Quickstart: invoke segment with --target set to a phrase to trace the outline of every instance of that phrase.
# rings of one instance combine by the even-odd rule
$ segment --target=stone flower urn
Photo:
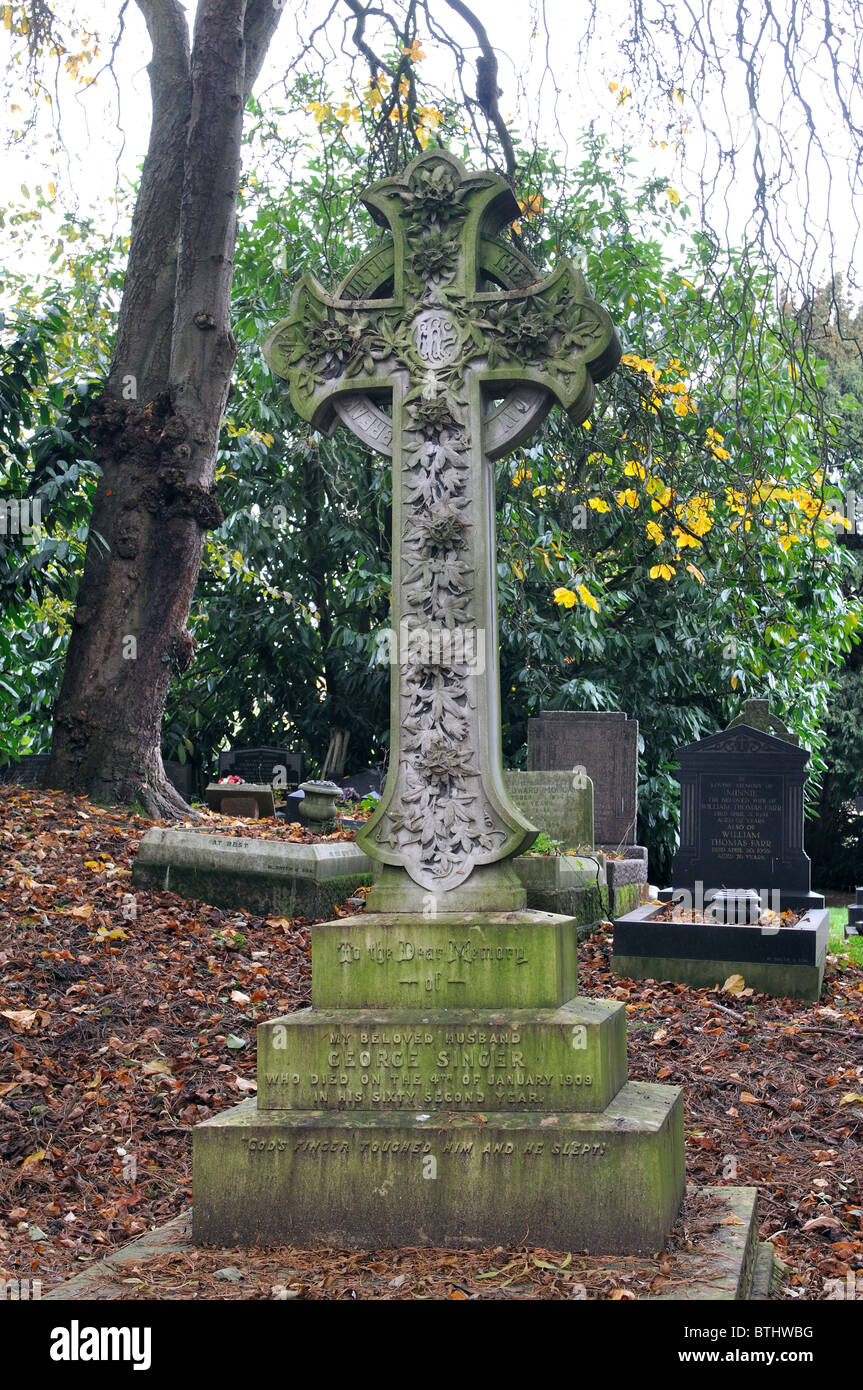
[[[302,805],[302,813],[310,821],[322,822],[334,818],[336,811],[336,801],[343,789],[332,781],[311,781],[303,782],[298,789],[304,793]]]

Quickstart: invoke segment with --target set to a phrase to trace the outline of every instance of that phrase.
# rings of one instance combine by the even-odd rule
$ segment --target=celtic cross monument
[[[580,273],[566,260],[544,281],[527,258],[493,234],[519,214],[511,190],[493,173],[468,173],[456,158],[437,150],[419,157],[402,176],[378,183],[365,197],[373,216],[391,231],[391,240],[356,266],[332,299],[307,275],[294,292],[290,316],[274,329],[264,350],[275,371],[289,379],[293,404],[300,415],[326,431],[340,420],[377,452],[393,458],[392,692],[390,774],[378,812],[359,838],[368,855],[397,871],[382,875],[372,905],[419,908],[433,893],[440,911],[519,906],[519,884],[507,861],[530,845],[536,833],[506,795],[501,773],[493,459],[512,449],[535,430],[555,400],[580,422],[593,406],[593,384],[615,368],[621,354],[609,315],[589,298]]]
[[[531,845],[537,832],[508,798],[501,773],[493,463],[536,429],[555,402],[581,422],[592,407],[595,383],[613,371],[621,354],[612,323],[568,260],[543,280],[527,257],[495,235],[519,213],[503,179],[472,172],[444,151],[431,150],[368,191],[365,202],[389,236],[351,271],[332,298],[310,275],[298,282],[288,315],[270,334],[264,351],[274,371],[287,378],[296,412],[323,431],[343,423],[376,452],[393,460],[392,684],[389,776],[380,805],[358,840],[382,867],[363,914],[312,927],[312,1008],[258,1027],[258,1098],[206,1122],[195,1131],[195,1239],[208,1242],[464,1243],[529,1239],[546,1245],[624,1251],[657,1249],[672,1222],[683,1193],[683,1117],[677,1088],[627,1082],[624,1006],[577,997],[577,924],[567,917],[524,909],[525,895],[510,861]]]

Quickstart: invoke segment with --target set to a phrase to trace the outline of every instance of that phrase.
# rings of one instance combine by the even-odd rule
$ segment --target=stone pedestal
[[[598,1252],[644,1253],[661,1247],[685,1191],[681,1095],[677,1088],[627,1081],[625,1008],[620,1003],[577,998],[576,920],[532,911],[440,915],[431,921],[410,913],[369,913],[312,927],[313,1008],[268,1022],[258,1029],[258,1097],[198,1126],[194,1135],[194,1239],[199,1244],[331,1243],[340,1245],[530,1243]]]

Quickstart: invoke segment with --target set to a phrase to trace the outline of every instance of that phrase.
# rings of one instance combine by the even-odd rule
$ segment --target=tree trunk
[[[149,70],[153,108],[150,142],[133,222],[129,259],[112,365],[105,391],[92,409],[90,430],[95,456],[103,471],[97,491],[63,684],[58,701],[48,785],[90,795],[97,801],[140,802],[151,816],[185,814],[186,804],[165,777],[160,750],[161,721],[170,678],[189,666],[195,645],[186,627],[206,533],[223,519],[213,490],[218,439],[236,353],[230,320],[243,109],[282,11],[269,0],[199,0],[191,58],[184,9],[176,0],[135,0],[146,21],[154,50]]]
[[[350,731],[335,728],[331,730],[328,749],[324,761],[321,774],[322,780],[335,780],[344,776],[347,758],[347,750],[350,737]]]

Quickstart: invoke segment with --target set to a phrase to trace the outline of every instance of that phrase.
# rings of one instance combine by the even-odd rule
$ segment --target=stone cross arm
[[[419,377],[428,396],[430,380],[459,374],[480,376],[486,392],[502,394],[527,382],[544,390],[579,423],[588,415],[594,403],[594,382],[603,380],[617,365],[621,350],[608,313],[588,295],[583,276],[569,259],[562,259],[551,275],[517,288],[459,294],[442,287],[434,302],[415,299],[416,311],[411,317],[403,293],[386,299],[339,298],[329,295],[314,277],[307,273],[294,289],[290,315],[274,328],[265,345],[265,354],[273,370],[289,379],[292,403],[300,416],[328,433],[337,424],[339,398],[359,393],[380,397]],[[509,260],[523,272],[526,259],[511,250]]]

